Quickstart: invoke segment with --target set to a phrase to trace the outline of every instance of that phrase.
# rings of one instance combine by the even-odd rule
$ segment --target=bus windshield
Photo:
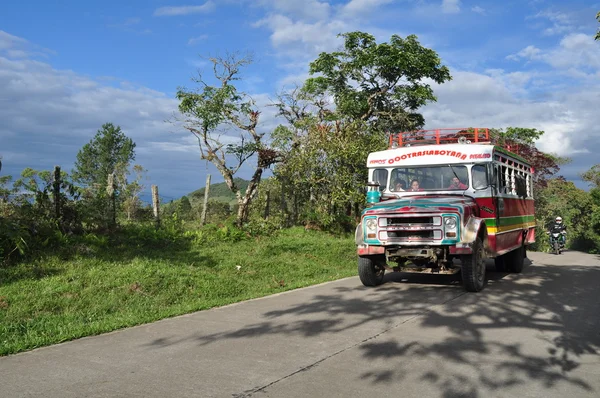
[[[464,190],[469,188],[469,180],[467,167],[463,165],[437,165],[435,166],[417,166],[401,167],[392,169],[390,179],[388,190],[392,192],[416,191]]]

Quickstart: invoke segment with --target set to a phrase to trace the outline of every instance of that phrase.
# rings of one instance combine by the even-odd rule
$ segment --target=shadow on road
[[[443,277],[423,275],[394,274],[386,277],[386,283],[364,295],[365,287],[337,288],[332,294],[315,295],[311,301],[263,314],[264,320],[244,328],[216,334],[189,336],[203,346],[216,341],[274,335],[307,337],[326,334],[341,334],[371,323],[381,322],[393,318],[387,327],[388,333],[364,341],[357,346],[365,365],[361,374],[346,376],[360,378],[369,383],[396,383],[410,377],[438,389],[443,397],[485,397],[487,391],[528,384],[534,381],[549,390],[559,383],[567,383],[587,394],[600,394],[587,383],[571,373],[581,366],[581,357],[586,354],[598,355],[600,348],[600,299],[600,268],[579,265],[567,266],[532,265],[527,267],[523,274],[505,278],[506,274],[489,271],[490,284],[483,292],[475,294],[464,292],[460,283],[460,275]],[[445,371],[427,371],[420,374],[408,364],[432,357]],[[545,351],[535,350],[519,340],[521,334],[533,335],[545,345]],[[408,320],[416,324],[419,335],[393,332]],[[178,342],[161,340],[154,343],[156,348]],[[424,337],[437,331],[439,337],[430,339]]]

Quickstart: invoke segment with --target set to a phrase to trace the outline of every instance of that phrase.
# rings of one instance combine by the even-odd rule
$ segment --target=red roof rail
[[[443,129],[424,130],[420,130],[409,132],[389,133],[389,148],[422,145],[436,145],[456,143],[491,143],[491,138],[489,128],[441,128]]]

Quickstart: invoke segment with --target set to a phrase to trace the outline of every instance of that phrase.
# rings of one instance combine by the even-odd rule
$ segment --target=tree
[[[582,179],[587,182],[593,187],[598,188],[600,188],[600,164],[596,164],[587,171],[586,172],[581,174]]]
[[[123,191],[123,209],[127,216],[127,220],[131,220],[142,205],[140,198],[140,194],[145,187],[141,182],[145,173],[148,172],[142,166],[137,164],[133,166],[132,171],[135,177],[130,183],[125,176],[120,176],[125,179],[121,183],[124,188]]]
[[[218,80],[218,85],[209,85],[200,75],[192,80],[201,86],[199,90],[178,89],[179,111],[184,117],[183,126],[197,138],[202,159],[209,161],[214,164],[223,177],[228,187],[236,196],[238,205],[237,224],[242,225],[247,221],[251,202],[255,195],[264,169],[276,161],[276,153],[265,146],[262,141],[264,134],[257,131],[260,113],[256,108],[255,102],[246,94],[238,90],[233,83],[239,79],[241,69],[252,62],[249,56],[239,58],[233,54],[225,57],[208,58],[213,65],[214,76]],[[257,159],[253,174],[244,194],[235,182],[234,176],[248,160],[256,155]],[[235,144],[228,144],[221,138],[220,129],[225,129],[230,134],[237,130],[239,134]]]
[[[290,221],[316,222],[325,227],[336,226],[345,221],[352,213],[356,214],[364,201],[364,189],[367,179],[366,159],[369,152],[386,148],[386,138],[383,132],[369,129],[367,123],[361,120],[328,120],[331,114],[326,111],[330,105],[324,94],[310,92],[305,86],[279,95],[279,101],[275,104],[281,116],[287,120],[289,124],[278,126],[272,134],[273,145],[280,155],[280,160],[275,167],[274,174],[280,184],[277,188],[280,205],[286,217],[289,215]]]
[[[596,34],[595,36],[595,40],[600,40],[600,29],[599,29]],[[596,20],[597,19],[599,23],[600,21],[600,12],[598,12],[596,16]]]
[[[315,94],[329,94],[334,97],[335,111],[342,118],[366,122],[370,127],[381,130],[414,130],[424,125],[424,117],[416,111],[428,102],[437,100],[431,87],[423,79],[429,79],[439,84],[451,80],[449,69],[441,64],[441,60],[435,51],[421,46],[414,34],[403,39],[397,35],[392,35],[389,43],[376,43],[374,36],[367,33],[357,31],[339,35],[345,40],[343,52],[321,53],[315,61],[311,62],[309,71],[311,75],[320,74],[321,76],[310,78],[306,81],[306,90]]]
[[[105,123],[95,136],[89,143],[84,145],[77,155],[73,176],[76,181],[88,187],[97,187],[100,189],[105,189],[107,183],[108,175],[112,173],[116,175],[123,175],[135,157],[134,151],[136,144],[122,132],[119,126],[115,126],[111,123]]]
[[[178,205],[177,206],[177,211],[178,215],[181,219],[186,220],[190,218],[192,210],[192,207],[190,201],[187,196],[183,196],[179,201]]]
[[[88,144],[84,145],[78,153],[73,174],[73,180],[84,186],[83,193],[85,208],[84,212],[87,224],[99,227],[113,227],[116,219],[116,208],[122,201],[121,194],[124,188],[125,177],[131,161],[135,158],[135,143],[122,132],[121,128],[110,123],[105,123]],[[108,188],[108,181],[111,174],[113,175],[113,184]]]
[[[546,187],[540,190],[536,198],[536,217],[538,220],[538,225],[543,229],[539,231],[540,238],[546,235],[541,232],[547,228],[556,216],[561,216],[568,228],[568,239],[569,247],[578,250],[592,250],[598,247],[600,240],[598,236],[594,231],[593,225],[594,203],[590,194],[576,187],[573,182],[556,179],[550,179],[547,184]]]

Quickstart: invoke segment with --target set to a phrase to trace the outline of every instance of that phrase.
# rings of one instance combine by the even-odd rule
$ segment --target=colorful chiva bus
[[[385,271],[441,273],[461,273],[464,286],[468,291],[479,291],[484,288],[486,279],[485,259],[494,258],[497,271],[519,273],[523,269],[526,247],[535,241],[535,226],[532,167],[525,159],[505,148],[493,144],[489,130],[468,128],[428,130],[390,135],[390,146],[387,150],[371,153],[367,160],[369,175],[366,206],[356,231],[359,277],[365,286],[381,285]]]

